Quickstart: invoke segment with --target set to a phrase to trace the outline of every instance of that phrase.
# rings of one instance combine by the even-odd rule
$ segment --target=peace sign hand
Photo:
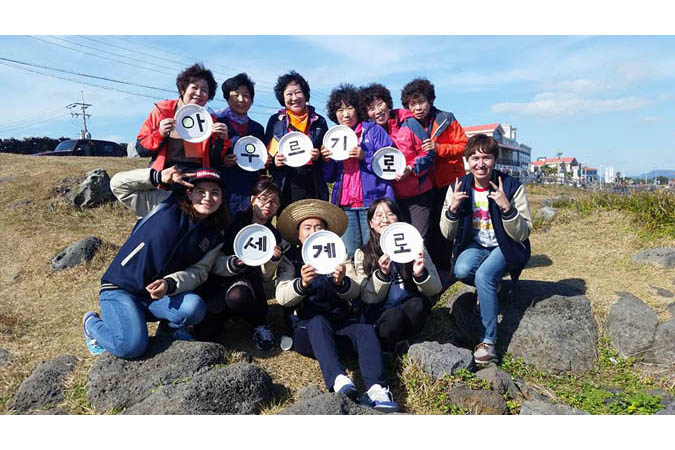
[[[469,195],[460,189],[460,185],[459,178],[457,178],[455,184],[453,192],[453,198],[449,209],[452,214],[456,214],[458,210],[464,199],[469,198]]]
[[[507,213],[510,209],[511,205],[504,192],[503,187],[503,182],[501,177],[499,177],[499,186],[495,185],[491,180],[490,184],[494,190],[494,191],[487,195],[499,206],[503,213]]]

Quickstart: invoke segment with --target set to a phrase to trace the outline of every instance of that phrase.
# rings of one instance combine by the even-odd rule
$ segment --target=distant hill
[[[649,179],[660,176],[664,176],[670,179],[675,177],[675,170],[654,170],[644,174],[636,175],[632,175],[632,178],[645,178]]]

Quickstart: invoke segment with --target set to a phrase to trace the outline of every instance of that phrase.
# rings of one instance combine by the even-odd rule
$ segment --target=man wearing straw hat
[[[332,275],[319,275],[314,267],[303,262],[301,246],[314,233],[321,230],[329,230],[340,236],[346,231],[347,217],[342,209],[328,202],[314,199],[304,199],[290,204],[279,217],[278,229],[284,238],[293,245],[285,252],[277,269],[276,290],[276,302],[292,311],[289,316],[293,334],[293,349],[303,355],[316,359],[319,363],[328,390],[343,394],[354,400],[358,393],[353,381],[348,377],[338,355],[341,350],[348,352],[350,348],[358,353],[359,365],[366,391],[359,399],[360,403],[384,412],[398,411],[398,404],[393,401],[387,384],[380,345],[374,328],[370,325],[360,323],[350,315],[350,301],[359,295],[360,285],[346,274],[345,263],[338,264]]]

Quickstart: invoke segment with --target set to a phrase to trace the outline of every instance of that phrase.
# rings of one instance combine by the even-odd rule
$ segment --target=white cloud
[[[580,114],[589,114],[607,112],[615,112],[637,110],[653,103],[651,99],[636,97],[629,97],[605,99],[591,98],[572,93],[556,93],[549,92],[537,94],[532,101],[526,102],[497,103],[491,106],[492,111],[498,113],[514,113],[526,115],[545,116],[570,116]]]

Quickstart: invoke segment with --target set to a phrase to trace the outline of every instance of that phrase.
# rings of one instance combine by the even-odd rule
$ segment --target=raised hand
[[[179,184],[193,189],[194,185],[184,180],[196,175],[195,173],[183,173],[178,167],[174,165],[161,171],[161,180],[162,184]]]
[[[339,285],[341,284],[345,276],[346,270],[346,265],[343,263],[337,265],[332,275],[333,280],[334,284]]]
[[[159,132],[162,137],[167,137],[174,128],[175,126],[175,120],[172,118],[168,118],[161,120],[159,124]]]
[[[301,280],[303,288],[309,288],[313,280],[317,275],[316,270],[313,266],[305,264],[301,268]]]
[[[389,275],[391,266],[391,260],[389,256],[390,255],[384,254],[378,259],[378,264],[381,272],[385,275]]]
[[[487,195],[499,206],[503,213],[507,213],[511,209],[511,205],[503,190],[503,182],[501,177],[498,178],[499,186],[495,185],[491,180],[490,184],[494,190],[494,191]]]
[[[362,161],[365,157],[365,153],[360,146],[357,146],[350,150],[349,149],[348,156],[351,158],[356,158]]]
[[[425,268],[424,254],[424,250],[421,250],[416,256],[413,262],[413,272],[414,276],[418,277],[421,276]]]
[[[223,123],[219,122],[217,122],[213,124],[212,132],[220,137],[225,140],[228,138],[228,132],[227,125]]]
[[[274,163],[276,167],[281,167],[285,165],[285,159],[286,159],[285,155],[280,152],[277,152],[274,157]]]
[[[453,192],[453,198],[451,203],[449,209],[451,213],[456,214],[463,201],[469,197],[469,195],[461,190],[460,185],[459,178],[457,178],[455,184]]]

